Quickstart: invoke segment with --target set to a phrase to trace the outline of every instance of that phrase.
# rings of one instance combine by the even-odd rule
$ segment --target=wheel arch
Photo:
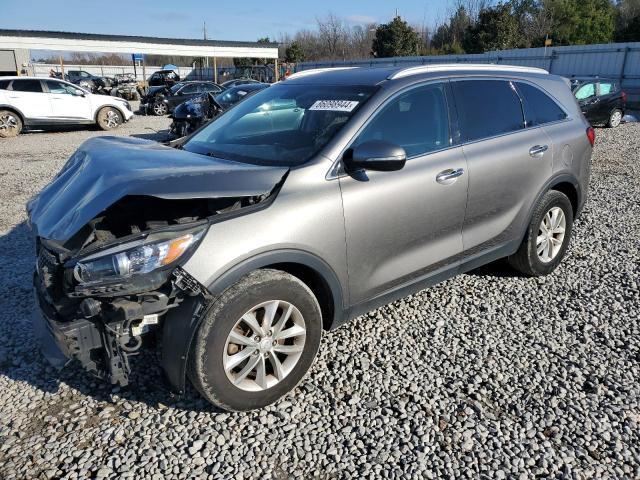
[[[271,268],[284,271],[300,279],[312,290],[320,305],[323,313],[323,328],[328,330],[340,324],[345,310],[343,287],[336,273],[324,260],[313,254],[302,250],[292,249],[287,249],[268,252],[254,256],[239,263],[214,280],[207,288],[212,295],[216,296],[244,276],[254,270],[265,268]]]
[[[323,318],[323,329],[333,329],[343,323],[346,317],[342,287],[337,275],[329,265],[314,254],[293,249],[268,252],[251,257],[230,268],[205,287],[214,299],[207,305],[200,296],[186,298],[179,307],[169,310],[164,320],[162,340],[162,366],[166,377],[173,390],[179,394],[185,391],[186,371],[195,333],[208,309],[222,292],[249,273],[259,269],[270,268],[284,271],[300,279],[312,290],[320,305]]]
[[[0,110],[6,110],[11,111],[20,117],[20,119],[23,125],[27,125],[26,117],[24,115],[20,110],[15,107],[11,105],[0,104]]]

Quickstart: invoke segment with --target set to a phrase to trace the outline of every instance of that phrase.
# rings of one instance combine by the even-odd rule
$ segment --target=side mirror
[[[85,92],[79,89],[77,89],[73,90],[73,96],[79,96],[83,97],[85,96]]]
[[[347,171],[367,170],[378,171],[394,171],[402,169],[406,162],[406,152],[402,147],[385,141],[377,140],[370,140],[346,151],[343,158],[344,164]]]

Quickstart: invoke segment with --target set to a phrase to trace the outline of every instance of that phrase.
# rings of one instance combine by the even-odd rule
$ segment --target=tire
[[[607,123],[607,127],[612,128],[619,126],[622,120],[623,116],[623,114],[621,110],[616,108],[616,109],[612,110],[609,119]]]
[[[539,276],[548,275],[556,269],[564,256],[571,236],[573,224],[573,208],[567,196],[558,191],[550,190],[543,197],[535,207],[532,218],[522,243],[516,253],[508,258],[509,264],[515,269],[529,276]],[[543,225],[551,225],[551,233],[547,234],[543,230]],[[563,235],[559,233],[562,227]],[[556,226],[552,225],[557,222]]]
[[[23,126],[21,118],[15,112],[8,110],[0,110],[0,138],[8,138],[18,136],[22,130]]]
[[[312,291],[298,278],[278,270],[263,269],[252,272],[227,289],[211,306],[205,315],[196,333],[189,357],[188,375],[195,388],[211,403],[225,410],[242,411],[260,408],[273,403],[296,386],[311,367],[319,347],[322,334],[322,320],[320,307]],[[253,318],[259,322],[253,325],[262,329],[261,321],[269,308],[273,311],[272,336],[262,330],[262,336],[257,335],[242,318],[251,316],[247,313],[256,312]],[[292,336],[295,330],[296,336],[272,341],[280,331]],[[242,336],[242,343],[235,343],[230,335],[232,330]],[[282,319],[285,311],[291,312],[284,325],[278,328],[278,320]],[[231,357],[245,353],[244,360],[239,362]],[[280,366],[278,371],[273,360],[274,354]],[[281,353],[287,346],[289,353]],[[304,334],[299,334],[302,323]],[[260,367],[263,373],[259,380]],[[277,301],[277,308],[271,308]],[[272,349],[278,349],[277,356]]]
[[[120,126],[123,122],[123,117],[121,113],[115,108],[111,107],[104,107],[99,110],[97,117],[97,123],[100,128],[107,131],[112,130]]]
[[[152,109],[154,115],[159,116],[163,116],[167,114],[168,112],[168,107],[164,102],[160,101],[153,104]]]

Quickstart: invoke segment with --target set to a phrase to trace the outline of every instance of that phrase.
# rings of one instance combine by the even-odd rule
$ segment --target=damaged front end
[[[194,158],[194,154],[143,142],[132,148],[118,141],[108,139],[110,158],[125,156],[129,162],[125,165],[106,161],[105,143],[84,144],[55,179],[28,204],[29,219],[35,234],[37,259],[34,286],[41,321],[64,357],[76,359],[91,373],[121,387],[129,383],[130,359],[146,344],[145,335],[150,332],[162,333],[165,319],[169,313],[185,311],[185,324],[190,323],[195,312],[193,304],[205,305],[209,295],[205,287],[181,268],[197,248],[212,223],[265,206],[277,191],[287,171],[270,172],[215,159]],[[140,169],[150,163],[149,154],[154,156],[154,168]],[[220,177],[224,182],[223,186],[215,184]],[[202,191],[206,182],[209,191]]]

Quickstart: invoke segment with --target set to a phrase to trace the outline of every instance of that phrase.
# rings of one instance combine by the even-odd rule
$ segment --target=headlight
[[[136,275],[142,275],[172,264],[180,258],[195,245],[204,233],[204,229],[195,232],[185,233],[175,238],[152,241],[148,241],[140,245],[134,245],[124,246],[122,251],[115,252],[102,256],[94,256],[78,261],[74,267],[74,278],[81,283],[92,283],[120,279],[126,279]]]

